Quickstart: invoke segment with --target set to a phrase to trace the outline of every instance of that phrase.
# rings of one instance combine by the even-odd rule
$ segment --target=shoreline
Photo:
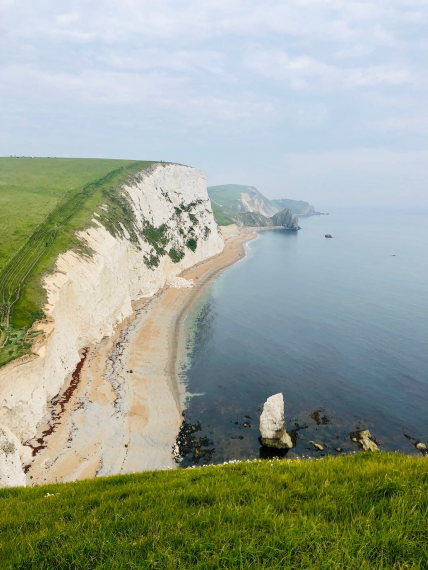
[[[193,283],[193,291],[181,308],[176,317],[174,331],[174,339],[172,343],[172,349],[170,363],[170,373],[171,377],[175,376],[181,393],[181,397],[185,396],[185,388],[180,379],[181,367],[185,358],[187,338],[186,329],[186,320],[190,313],[192,308],[198,299],[212,282],[231,266],[236,264],[247,256],[247,244],[251,241],[257,238],[257,234],[258,228],[238,228],[239,233],[225,236],[225,249],[228,241],[235,238],[239,251],[237,251],[235,256],[224,263],[210,269],[199,278],[197,284]],[[196,265],[183,272],[183,277],[187,277],[190,272],[197,270],[210,260],[215,261],[217,255]],[[185,400],[181,399],[181,405],[184,406]],[[223,230],[228,227],[224,225]]]
[[[194,303],[210,283],[222,272],[246,256],[246,244],[257,236],[255,228],[226,227],[221,228],[226,242],[223,251],[185,270],[176,282],[167,285],[152,297],[142,299],[134,303],[133,314],[116,327],[113,335],[104,339],[95,346],[87,347],[85,360],[80,371],[79,384],[75,386],[58,423],[44,442],[45,447],[39,448],[27,470],[28,484],[33,485],[148,470],[177,468],[171,452],[182,423],[186,391],[180,376],[181,363],[184,359],[187,341],[186,320]],[[56,409],[52,403],[47,417],[39,426],[38,434],[29,444],[37,442],[40,437],[50,426]],[[68,382],[59,397],[67,391]]]

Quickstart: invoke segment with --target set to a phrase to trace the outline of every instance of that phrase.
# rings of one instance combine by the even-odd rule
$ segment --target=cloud
[[[408,68],[391,64],[387,65],[368,65],[364,67],[342,67],[321,61],[316,58],[305,55],[291,55],[281,50],[267,50],[260,47],[251,49],[245,58],[245,64],[248,69],[258,72],[262,76],[277,80],[286,80],[293,89],[312,89],[316,88],[324,90],[335,91],[360,87],[397,86],[416,82],[415,74]]]
[[[377,129],[388,132],[394,132],[410,134],[418,134],[425,135],[428,131],[428,112],[424,117],[423,113],[419,116],[398,116],[376,121],[373,126]]]
[[[67,144],[80,149],[81,139],[73,140],[73,124],[91,123],[90,139],[99,153],[124,156],[123,145],[151,133],[148,150],[156,132],[160,154],[167,146],[170,159],[183,157],[191,163],[193,154],[202,160],[209,170],[232,169],[239,160],[247,181],[258,163],[270,163],[269,176],[281,179],[284,148],[290,151],[287,164],[302,187],[312,176],[309,166],[319,173],[324,165],[349,164],[340,176],[358,177],[358,162],[381,184],[396,184],[390,177],[411,149],[422,152],[428,145],[426,133],[427,45],[428,0],[266,0],[262,3],[256,0],[156,0],[70,0],[67,4],[50,0],[0,0],[0,79],[2,86],[2,140],[15,140],[19,148],[2,147],[4,154],[23,153],[31,130],[32,153],[38,141],[42,150],[47,139],[67,152]],[[53,124],[63,125],[59,133],[36,126],[51,111]],[[106,137],[106,124],[113,134],[118,127],[122,140]],[[371,169],[368,150],[378,158],[379,168]],[[345,184],[332,170],[329,175],[332,184]],[[415,162],[415,169],[422,169],[421,162]]]

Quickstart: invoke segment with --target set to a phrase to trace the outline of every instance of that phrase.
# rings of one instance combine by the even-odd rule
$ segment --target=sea
[[[420,440],[428,444],[428,212],[354,209],[333,209],[330,214],[300,218],[301,231],[271,230],[259,232],[258,238],[247,245],[248,253],[244,259],[223,272],[200,296],[187,320],[188,333],[187,360],[182,372],[188,395],[185,412],[186,444],[183,448],[182,467],[269,456],[259,441],[259,418],[263,404],[269,396],[282,391],[285,400],[287,429],[296,438],[296,445],[286,457],[314,457],[358,451],[358,446],[349,435],[359,429],[369,429],[382,450],[419,454],[414,445]],[[325,449],[318,450],[312,442],[321,444]]]

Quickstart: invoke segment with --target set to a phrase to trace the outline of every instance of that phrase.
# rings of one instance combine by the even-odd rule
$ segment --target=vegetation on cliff
[[[123,230],[123,220],[129,219],[129,206],[116,190],[129,177],[151,163],[140,161],[93,159],[29,158],[0,158],[0,366],[28,351],[31,338],[27,331],[35,321],[43,317],[42,307],[45,301],[45,292],[42,286],[42,275],[54,268],[58,254],[72,248],[83,250],[82,243],[76,238],[76,232],[89,226],[95,213],[100,206],[99,219],[114,234]],[[131,225],[127,230],[133,234]]]
[[[0,491],[0,558],[3,570],[122,570],[126,568],[172,570],[198,568],[203,569],[348,570],[420,570],[428,568],[428,526],[428,464],[426,459],[386,453],[360,453],[355,455],[314,460],[295,460],[244,462],[230,465],[163,472],[153,472],[26,489],[4,489]]]

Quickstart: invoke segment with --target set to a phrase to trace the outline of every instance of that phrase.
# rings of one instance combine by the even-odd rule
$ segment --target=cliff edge
[[[184,270],[222,251],[224,243],[214,219],[203,173],[195,168],[172,164],[155,164],[129,177],[115,192],[116,202],[126,203],[127,218],[113,221],[110,213],[101,205],[94,214],[91,226],[78,234],[82,247],[81,251],[73,249],[59,255],[54,272],[44,278],[43,286],[47,294],[47,302],[44,308],[46,318],[35,325],[34,329],[39,333],[32,348],[32,354],[19,358],[0,368],[0,426],[13,442],[2,446],[8,450],[14,445],[14,454],[0,451],[0,486],[22,484],[24,470],[32,461],[31,447],[23,445],[36,435],[40,422],[47,417],[49,403],[73,380],[73,376],[85,357],[85,350],[113,333],[116,325],[132,314],[132,302],[143,297],[151,297],[169,283],[179,284],[178,275]],[[16,450],[20,441],[20,465],[16,460]]]

